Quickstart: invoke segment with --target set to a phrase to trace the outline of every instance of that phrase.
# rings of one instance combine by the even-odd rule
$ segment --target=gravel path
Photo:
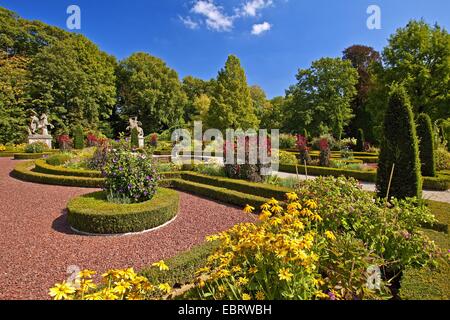
[[[423,198],[427,200],[439,201],[440,202],[450,203],[450,190],[444,191],[435,191],[423,190]],[[374,183],[364,182],[360,182],[361,185],[364,190],[374,192],[375,190],[375,185]],[[280,172],[279,172],[275,174],[281,178],[296,178],[297,175],[295,174]],[[300,174],[299,177],[302,180],[306,180],[306,178],[304,174]],[[314,179],[317,177],[313,176],[308,176],[308,180]]]
[[[67,270],[69,266],[77,266],[82,269],[88,268],[102,272],[110,268],[121,268],[132,267],[139,269],[161,259],[166,259],[204,241],[205,236],[224,230],[240,222],[254,221],[254,217],[245,214],[239,209],[180,192],[181,199],[179,214],[175,221],[163,228],[143,234],[120,237],[92,237],[77,235],[70,231],[66,222],[64,209],[68,200],[73,197],[94,191],[89,189],[41,185],[19,181],[10,177],[9,174],[16,162],[2,158],[0,165],[0,299],[47,299],[48,288],[69,276]]]

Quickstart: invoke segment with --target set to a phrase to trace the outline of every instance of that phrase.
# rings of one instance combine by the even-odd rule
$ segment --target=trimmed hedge
[[[5,157],[6,159],[6,157],[10,158],[14,157],[15,152],[0,152],[0,158]]]
[[[15,153],[14,155],[14,159],[17,160],[27,160],[40,159],[44,157],[46,155],[48,155],[48,153]]]
[[[97,188],[101,188],[104,183],[104,179],[96,178],[78,177],[58,175],[47,174],[43,173],[35,172],[31,170],[35,163],[31,161],[29,162],[18,163],[12,172],[12,176],[18,179],[30,182],[53,185],[69,186],[78,187]]]
[[[54,175],[67,176],[83,177],[94,178],[102,178],[102,175],[100,171],[89,170],[75,169],[66,168],[61,166],[54,166],[49,164],[44,160],[40,159],[35,161],[35,167],[34,171],[36,172]]]
[[[203,184],[185,180],[179,179],[171,179],[166,181],[171,187],[181,191],[183,191],[206,197],[215,200],[235,205],[240,207],[244,207],[248,204],[255,207],[259,207],[263,204],[267,202],[269,199],[258,196],[247,194],[242,193],[238,191]]]
[[[182,179],[194,182],[232,190],[248,194],[265,198],[275,198],[279,200],[284,200],[286,197],[286,193],[293,191],[287,188],[265,184],[258,183],[254,183],[243,180],[239,180],[221,177],[214,177],[192,172],[181,172]]]
[[[100,234],[119,234],[133,232],[139,232],[151,229],[160,226],[174,218],[177,215],[179,206],[179,194],[175,191],[168,189],[159,188],[154,197],[149,201],[136,204],[118,204],[107,202],[105,192],[97,192],[75,198],[70,201],[67,207],[68,211],[67,218],[70,225],[78,231]]]

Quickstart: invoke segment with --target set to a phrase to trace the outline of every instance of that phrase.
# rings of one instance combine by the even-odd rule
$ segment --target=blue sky
[[[240,59],[246,71],[249,83],[261,85],[270,97],[284,94],[284,90],[294,83],[297,69],[308,67],[312,61],[325,56],[336,57],[347,47],[353,44],[365,44],[380,50],[386,45],[388,36],[411,19],[423,18],[430,23],[437,22],[448,30],[450,26],[450,1],[443,0],[261,0],[69,0],[0,0],[0,5],[16,12],[24,18],[40,20],[66,29],[67,7],[74,4],[81,8],[81,32],[96,43],[101,49],[122,59],[137,51],[143,51],[162,58],[171,67],[177,70],[181,78],[187,75],[208,79],[216,76],[229,54],[236,54]],[[369,5],[378,5],[381,10],[381,30],[369,30],[365,24],[369,16],[366,12]]]

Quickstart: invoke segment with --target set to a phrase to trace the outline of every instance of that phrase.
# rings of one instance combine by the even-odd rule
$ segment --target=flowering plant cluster
[[[310,149],[308,146],[308,142],[306,137],[302,135],[297,135],[297,140],[296,144],[300,154],[300,159],[301,164],[304,164],[306,161],[306,164],[309,164],[311,162],[311,158],[309,153]]]
[[[105,139],[100,138],[96,136],[96,135],[92,133],[88,133],[87,137],[86,138],[88,147],[92,147],[97,146],[103,143]]]
[[[49,149],[47,145],[47,144],[44,143],[39,141],[40,142],[36,142],[26,145],[25,150],[26,153],[41,153]]]
[[[6,147],[2,144],[0,144],[0,152],[6,151]]]
[[[57,140],[60,150],[65,151],[70,150],[72,146],[72,139],[66,134],[64,134],[57,137]]]
[[[158,145],[158,135],[155,133],[151,135],[149,141],[149,145],[152,147],[156,148]]]
[[[172,288],[166,283],[154,285],[150,283],[148,279],[135,273],[134,269],[131,268],[123,270],[110,270],[103,274],[101,283],[96,284],[92,278],[96,275],[96,271],[84,270],[79,273],[74,282],[64,282],[55,284],[49,291],[49,295],[55,300],[141,300],[152,299],[156,297],[161,297],[171,292]],[[152,265],[158,267],[161,271],[170,270],[163,260]]]
[[[331,152],[330,148],[330,144],[327,138],[321,138],[319,142],[320,156],[319,161],[320,159],[320,165],[325,167],[329,167],[330,165]]]
[[[110,201],[128,203],[137,203],[150,200],[154,195],[158,186],[159,176],[156,169],[157,167],[154,163],[151,157],[149,157],[144,153],[135,153],[129,150],[129,144],[121,140],[113,146],[107,154],[106,162],[101,172],[106,179],[104,188]]]

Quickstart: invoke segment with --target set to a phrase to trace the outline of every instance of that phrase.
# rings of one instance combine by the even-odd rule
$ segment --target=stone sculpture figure
[[[49,135],[48,128],[46,127],[54,128],[54,126],[48,122],[48,116],[44,113],[43,113],[40,118],[39,124],[39,128],[42,129],[42,133],[41,134],[45,136]]]
[[[49,127],[53,129],[55,127],[48,122],[48,117],[44,112],[38,119],[37,113],[32,110],[31,120],[28,129],[29,136],[28,139],[28,143],[30,144],[34,143],[39,142],[45,143],[51,150],[52,147],[52,137],[49,133],[48,128]]]
[[[34,113],[31,115],[31,119],[30,124],[28,128],[28,131],[29,135],[34,135],[36,134],[39,127],[40,121],[37,115],[33,110],[32,112]]]
[[[138,136],[141,138],[145,137],[144,136],[144,132],[142,128],[141,129],[142,123],[136,119],[138,118],[136,117],[132,117],[130,118],[129,119],[129,125],[126,129],[130,131],[131,131],[136,128],[138,131]]]

